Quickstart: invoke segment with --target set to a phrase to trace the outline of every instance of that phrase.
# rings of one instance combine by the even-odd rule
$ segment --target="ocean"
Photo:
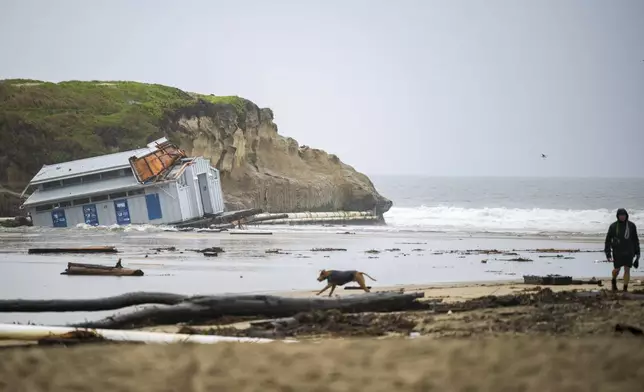
[[[601,235],[605,233],[609,224],[615,220],[615,212],[619,207],[627,208],[632,222],[644,224],[644,178],[631,179],[615,178],[514,178],[492,177],[485,178],[394,176],[370,176],[379,192],[394,202],[393,208],[384,215],[390,229],[397,230],[449,232],[555,235]]]

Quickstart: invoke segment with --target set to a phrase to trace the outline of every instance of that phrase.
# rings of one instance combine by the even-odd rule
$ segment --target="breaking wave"
[[[584,210],[535,208],[531,209],[519,208],[469,208],[449,206],[421,206],[419,207],[393,207],[385,214],[386,226],[360,226],[336,224],[324,225],[268,225],[252,226],[252,231],[299,232],[338,233],[343,234],[349,232],[421,232],[454,233],[475,233],[553,235],[570,235],[595,236],[605,234],[609,224],[615,220],[615,211],[606,209]],[[180,231],[173,226],[148,224],[97,226],[78,224],[70,230],[86,230],[97,234],[101,232],[154,233]],[[644,227],[644,209],[629,210],[631,220]],[[28,228],[27,231],[39,231],[61,230],[51,228]],[[19,229],[3,229],[2,231],[11,231]],[[199,232],[208,230],[195,230]]]
[[[475,232],[552,233],[599,234],[605,233],[609,224],[616,220],[614,210],[601,209],[595,210],[566,210],[535,208],[531,209],[511,208],[467,208],[444,206],[438,206],[432,207],[423,206],[419,207],[393,207],[384,215],[388,225],[399,229],[437,231]],[[644,222],[644,210],[633,210],[628,212],[632,221],[637,222]]]

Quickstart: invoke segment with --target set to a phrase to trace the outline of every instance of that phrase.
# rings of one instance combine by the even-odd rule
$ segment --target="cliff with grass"
[[[251,101],[235,96],[228,97],[190,93],[168,86],[130,82],[73,81],[57,83],[17,79],[0,81],[0,205],[0,216],[14,215],[19,202],[13,192],[20,192],[42,165],[137,148],[163,136],[178,144],[190,155],[204,155],[220,170],[228,209],[259,207],[271,212],[329,211],[346,210],[375,210],[381,214],[391,208],[391,202],[379,195],[371,181],[335,156],[320,150],[299,145],[297,141],[279,134],[270,109],[260,108]]]

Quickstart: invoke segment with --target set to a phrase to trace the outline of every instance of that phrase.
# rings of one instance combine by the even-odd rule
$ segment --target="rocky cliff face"
[[[330,211],[345,210],[375,210],[381,215],[393,204],[378,193],[369,178],[340,161],[338,157],[317,149],[301,146],[293,139],[279,135],[270,109],[260,109],[253,102],[237,97],[218,97],[188,93],[171,87],[130,82],[62,82],[58,84],[27,80],[0,81],[0,186],[19,192],[42,165],[139,147],[163,135],[176,142],[190,155],[204,155],[220,170],[227,207],[231,209],[258,207],[270,212]],[[16,198],[5,193],[0,196],[0,216],[13,215],[18,204]]]
[[[298,145],[297,140],[279,135],[271,109],[260,109],[253,102],[245,101],[241,111],[232,106],[213,104],[205,100],[200,100],[194,105],[177,111],[167,118],[164,127],[169,136],[176,139],[189,155],[202,155],[209,158],[221,172],[223,187],[228,208],[262,208],[269,212],[325,211],[350,210],[374,210],[381,215],[392,206],[392,202],[379,195],[369,178],[340,161],[338,157],[320,150]]]

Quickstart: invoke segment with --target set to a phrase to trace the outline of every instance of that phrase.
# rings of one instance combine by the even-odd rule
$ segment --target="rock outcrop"
[[[190,155],[204,155],[220,170],[228,209],[260,207],[269,212],[327,211],[350,210],[374,210],[379,214],[386,212],[393,204],[378,193],[369,178],[341,161],[338,157],[320,150],[300,145],[293,139],[279,135],[271,109],[261,109],[250,101],[236,97],[218,97],[188,93],[169,87],[129,82],[77,82],[49,83],[11,80],[0,82],[0,180],[9,189],[20,190],[44,163],[80,158],[137,147],[164,135],[181,146]],[[15,211],[0,211],[1,216]]]

